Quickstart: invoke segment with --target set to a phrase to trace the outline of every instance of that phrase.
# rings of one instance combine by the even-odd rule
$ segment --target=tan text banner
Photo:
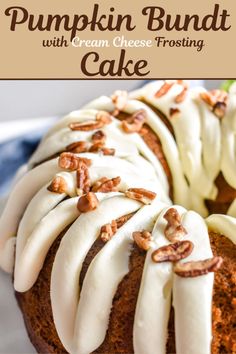
[[[168,78],[236,78],[236,71],[234,48],[236,33],[236,4],[235,0],[214,1],[165,0],[131,1],[123,0],[115,1],[103,0],[91,1],[69,0],[43,0],[39,1],[25,0],[0,0],[0,36],[1,40],[0,79],[16,78],[21,79],[31,78],[46,79],[116,79],[125,78],[129,79]]]

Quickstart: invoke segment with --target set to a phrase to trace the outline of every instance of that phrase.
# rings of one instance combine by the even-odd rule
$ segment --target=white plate
[[[0,354],[32,354],[36,352],[30,341],[26,332],[25,327],[22,316],[15,299],[11,278],[8,274],[6,274],[0,270]],[[4,204],[4,201],[0,201],[0,215]]]

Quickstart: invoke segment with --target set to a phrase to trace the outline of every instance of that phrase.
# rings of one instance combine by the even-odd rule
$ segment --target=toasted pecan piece
[[[81,161],[85,163],[88,167],[90,167],[92,163],[92,160],[88,158],[83,157],[79,157],[79,161]]]
[[[164,231],[164,233],[166,237],[170,242],[174,242],[182,240],[183,238],[187,233],[187,232],[181,223],[181,219],[179,214],[177,210],[174,208],[169,208],[163,217],[167,220],[167,225]]]
[[[228,98],[228,95],[226,91],[218,89],[215,89],[208,92],[215,98],[215,101],[223,102],[227,102]]]
[[[90,148],[89,147],[89,152],[100,152],[103,147],[104,147],[104,143],[102,142],[97,142],[93,144],[92,144]]]
[[[118,112],[124,109],[124,108],[127,103],[128,98],[128,94],[127,91],[116,90],[111,96],[111,98],[116,110],[115,111],[117,110]],[[113,114],[114,116],[114,113]]]
[[[170,261],[171,262],[176,262],[190,255],[193,249],[193,244],[191,241],[185,240],[187,241],[181,241],[161,247],[153,252],[152,255],[152,260],[157,263]]]
[[[65,170],[73,171],[78,169],[79,161],[79,157],[77,156],[73,153],[67,152],[65,152],[61,154],[59,158],[59,167]]]
[[[101,122],[93,120],[89,121],[88,121],[80,123],[70,123],[69,128],[74,131],[89,131],[98,129],[102,127],[104,125]]]
[[[76,172],[77,190],[77,194],[80,195],[87,193],[90,191],[91,183],[90,179],[88,166],[81,160],[80,159],[78,168]]]
[[[158,91],[155,94],[155,98],[159,98],[163,96],[168,93],[168,92],[172,87],[174,85],[175,81],[165,81]]]
[[[102,177],[94,183],[92,187],[92,189],[95,193],[97,189],[97,188],[101,186],[102,184],[103,183],[107,181],[109,179],[106,177]]]
[[[66,147],[66,151],[74,153],[80,153],[87,152],[88,150],[88,143],[85,141],[77,141],[79,142],[75,142],[70,144]]]
[[[115,154],[115,149],[113,148],[102,147],[100,151],[104,154],[102,155],[109,156],[114,156]]]
[[[103,193],[116,192],[118,191],[118,185],[120,184],[121,180],[121,179],[119,176],[111,179],[104,177],[103,177],[100,179],[93,185],[92,190],[94,192],[99,192]]]
[[[209,91],[205,92],[201,92],[200,94],[200,98],[206,103],[210,106],[213,107],[216,102],[217,102],[215,96]]]
[[[170,108],[169,112],[170,118],[171,118],[176,115],[180,113],[180,110],[177,108]]]
[[[65,179],[61,176],[56,176],[52,181],[50,185],[49,185],[47,189],[51,192],[57,193],[59,194],[66,193],[67,189],[67,184]]]
[[[138,246],[140,248],[146,251],[150,248],[152,238],[151,233],[145,230],[141,231],[137,231],[133,232],[132,236],[135,242]]]
[[[111,123],[112,121],[111,115],[107,112],[103,111],[99,111],[96,116],[96,120],[90,120],[90,121],[70,123],[69,126],[70,129],[74,131],[89,131],[103,128],[106,125]]]
[[[65,152],[61,154],[59,158],[59,167],[65,170],[72,171],[74,171],[78,169],[80,161],[82,161],[88,166],[92,165],[91,164],[91,160],[86,158],[82,158],[77,156],[73,153],[69,152]]]
[[[212,108],[212,112],[220,119],[224,117],[226,111],[228,98],[228,94],[225,91],[217,89],[218,90],[213,90],[205,92],[200,93],[200,96],[202,100],[206,103]]]
[[[101,227],[100,236],[100,237],[104,243],[105,242],[109,241],[116,232],[117,230],[117,224],[115,220],[112,220],[111,223],[106,224]]]
[[[212,110],[215,115],[219,118],[222,119],[224,116],[226,112],[227,106],[225,102],[216,102],[216,104],[214,105]]]
[[[185,85],[182,90],[175,98],[175,103],[179,103],[178,104],[183,102],[185,99],[187,95],[187,91],[188,89]]]
[[[95,193],[91,192],[88,193],[83,195],[79,198],[77,205],[78,210],[82,213],[85,213],[94,210],[98,207],[99,203],[98,199],[97,198]]]
[[[105,144],[106,138],[106,134],[101,130],[96,131],[92,136],[91,139],[93,144],[97,143],[101,143]]]
[[[129,188],[125,193],[125,194],[128,198],[136,200],[141,202],[144,204],[151,204],[151,202],[155,199],[156,195],[156,193],[145,189],[143,188]]]
[[[119,228],[124,225],[124,223],[128,221],[134,214],[135,213],[131,213],[122,216],[119,218],[115,220],[112,220],[111,223],[106,224],[101,227],[100,233],[99,237],[105,242],[109,241],[116,232],[118,228]]]
[[[147,118],[147,114],[145,110],[144,109],[140,109],[126,119],[121,122],[122,129],[127,133],[131,133],[138,132],[142,129],[144,123],[146,122]]]
[[[207,274],[210,272],[214,272],[218,270],[221,266],[223,262],[223,261],[222,257],[215,257],[207,259],[200,261],[194,261],[183,263],[179,262],[174,265],[174,272],[178,275],[182,277],[196,277],[202,275]]]

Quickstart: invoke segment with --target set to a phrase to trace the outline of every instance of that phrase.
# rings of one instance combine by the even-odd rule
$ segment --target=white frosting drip
[[[143,98],[155,107],[164,113],[173,127],[175,134],[176,140],[181,158],[183,172],[184,172],[191,186],[191,189],[196,191],[203,198],[215,198],[217,193],[216,188],[213,183],[214,179],[209,176],[203,164],[202,159],[203,146],[202,145],[202,132],[206,124],[201,125],[201,119],[198,108],[195,102],[196,96],[199,92],[199,90],[189,90],[184,101],[180,104],[174,104],[175,97],[181,92],[183,87],[180,85],[176,84],[163,96],[159,98],[155,98],[155,94],[162,85],[163,81],[147,84],[140,92],[136,92],[135,96]],[[177,108],[181,111],[170,118],[170,116],[170,108]],[[205,149],[210,153],[212,145],[205,138]],[[208,124],[212,123],[212,120],[208,120]],[[214,174],[217,169],[217,167],[214,167]],[[216,127],[214,123],[212,127]],[[204,138],[206,135],[204,132]]]
[[[173,282],[173,304],[175,312],[175,328],[176,346],[177,354],[211,354],[212,324],[211,314],[212,306],[212,293],[214,277],[214,272],[194,278],[184,278],[174,275]],[[182,223],[188,233],[185,237],[194,243],[194,247],[193,252],[186,258],[180,262],[196,261],[211,258],[212,254],[208,235],[208,231],[204,220],[195,212],[189,211],[182,217]]]
[[[17,265],[15,268],[14,281],[15,290],[22,292],[29,290],[35,282],[42,267],[49,249],[53,242],[63,230],[79,216],[79,212],[76,206],[78,198],[72,198],[61,203],[54,209],[49,212],[38,224],[28,238],[21,252],[18,256]]]
[[[75,320],[78,302],[79,286],[79,281],[82,265],[88,251],[97,238],[100,232],[101,226],[124,215],[135,211],[141,207],[140,203],[120,195],[118,196],[109,198],[103,201],[96,210],[85,214],[81,215],[64,236],[55,258],[52,271],[51,286],[51,299],[54,319],[57,331],[64,346],[70,352],[74,352],[72,346]]]
[[[166,353],[167,330],[171,301],[171,294],[173,274],[172,273],[172,263],[168,262],[164,263],[153,263],[151,256],[154,250],[165,245],[169,244],[169,242],[164,235],[164,230],[166,225],[166,221],[163,216],[169,208],[165,208],[158,217],[152,235],[154,239],[153,247],[147,252],[139,294],[137,303],[133,330],[134,342],[134,348],[135,354],[154,354],[158,349],[158,354],[162,354]],[[175,207],[181,215],[185,210],[184,208],[176,206]]]
[[[1,250],[0,257],[0,266],[4,271],[8,273],[12,273],[13,271],[14,263],[15,247],[16,241],[16,237],[12,237],[8,239],[7,239]]]
[[[133,230],[139,231],[144,229],[151,231],[158,213],[163,209],[163,205],[156,200],[152,205],[143,207],[127,222],[122,226],[108,243],[102,249],[93,260],[88,269],[84,280],[76,317],[76,323],[74,335],[75,341],[75,352],[79,354],[85,354],[90,353],[97,348],[104,341],[109,320],[110,311],[112,307],[112,301],[118,286],[120,282],[129,271],[129,259],[131,247],[133,241],[131,237]]]
[[[19,224],[21,218],[27,205],[31,199],[43,185],[44,185],[50,180],[51,180],[58,170],[57,161],[55,160],[51,160],[39,166],[25,174],[17,183],[12,190],[4,210],[1,216],[0,221],[0,227],[1,231],[0,236],[0,252],[1,266],[6,270],[10,272],[12,271],[13,264],[9,267],[4,266],[4,259],[7,257],[4,257],[4,250],[5,244],[9,238],[16,236],[17,228]],[[11,242],[9,243],[13,245],[15,243]],[[10,251],[13,252],[14,250]]]
[[[201,216],[205,217],[209,214],[203,198],[190,189],[191,207],[194,210],[200,214]]]
[[[199,92],[205,92],[203,88],[196,90],[196,94],[198,97],[197,101],[198,107],[200,111],[201,125],[202,155],[203,164],[210,179],[211,179],[212,183],[218,175],[220,171],[221,157],[221,127],[219,119],[217,119],[214,113],[212,113],[207,105],[199,96]]]
[[[141,102],[132,100],[126,107],[127,111],[132,114],[132,109],[145,109],[147,113],[147,123],[157,135],[161,142],[164,153],[169,165],[172,174],[174,190],[174,201],[185,206],[186,207],[190,207],[189,196],[189,191],[187,183],[185,179],[182,171],[179,153],[174,139],[172,135],[164,124],[151,109]],[[152,158],[148,160],[155,164],[156,157]]]
[[[236,244],[236,220],[234,217],[226,215],[217,214],[213,214],[207,218],[206,222],[210,230],[211,230],[227,237],[235,244]]]
[[[229,97],[227,112],[222,122],[222,156],[221,169],[225,179],[229,185],[236,189],[236,94],[232,93]]]
[[[66,194],[62,194],[52,193],[47,190],[47,186],[44,186],[32,199],[28,205],[22,218],[18,228],[17,237],[16,259],[22,251],[29,236],[33,231],[36,226],[44,216],[45,216],[58,204],[65,198]]]

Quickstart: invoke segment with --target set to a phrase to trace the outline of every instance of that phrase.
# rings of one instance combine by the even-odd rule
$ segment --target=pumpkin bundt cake
[[[14,186],[0,220],[0,265],[6,271],[13,274],[15,292],[30,339],[39,353],[102,354],[211,354],[236,353],[236,100],[236,87],[232,86],[229,93],[219,90],[207,91],[202,88],[190,89],[184,80],[155,81],[134,92],[117,91],[110,97],[103,96],[58,121],[43,139],[30,161],[28,171]]]

